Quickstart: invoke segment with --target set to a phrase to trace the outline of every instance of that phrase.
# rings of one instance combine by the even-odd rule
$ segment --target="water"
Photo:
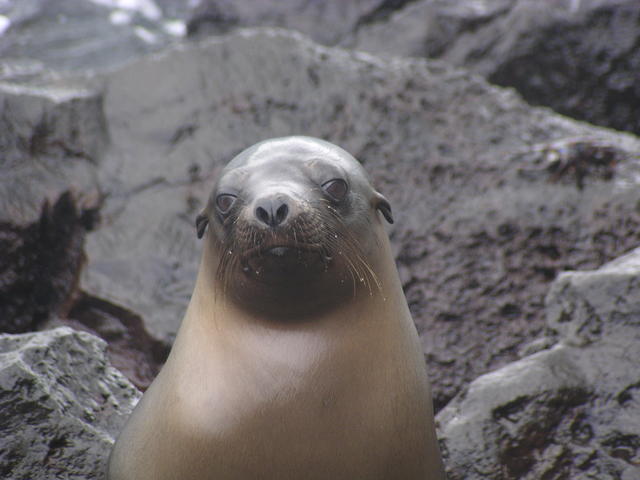
[[[182,40],[186,31],[185,20],[195,0],[0,0],[0,80],[17,80],[30,77],[45,70],[66,71],[105,70],[113,68]]]

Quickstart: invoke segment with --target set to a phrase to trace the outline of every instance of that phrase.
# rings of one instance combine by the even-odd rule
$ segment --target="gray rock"
[[[640,16],[640,5],[634,0],[565,0],[561,1],[517,0],[462,1],[454,0],[385,1],[375,0],[356,2],[289,0],[256,4],[250,1],[202,0],[192,13],[188,25],[189,34],[222,33],[243,26],[278,26],[298,30],[327,45],[341,45],[381,55],[410,56],[438,58],[481,74],[494,84],[514,87],[532,104],[549,106],[563,114],[603,126],[640,133],[640,124],[635,112],[640,104],[640,82],[636,73],[640,64],[637,23]]]
[[[0,165],[0,332],[20,333],[62,323],[85,329],[106,339],[111,343],[110,355],[114,364],[121,368],[140,388],[148,385],[166,356],[167,347],[149,336],[138,314],[79,290],[79,276],[85,264],[84,243],[86,233],[99,225],[103,197],[114,192],[104,191],[98,180],[99,163],[109,146],[108,128],[103,109],[103,98],[99,81],[61,77],[55,81],[43,79],[28,84],[0,83],[0,148],[3,153]]]
[[[634,251],[606,264],[594,272],[571,272],[561,274],[551,287],[547,301],[547,323],[551,330],[559,335],[566,344],[573,346],[587,346],[604,340],[612,343],[616,338],[623,339],[625,335],[630,335],[629,340],[640,336],[640,293],[637,289],[640,285],[640,249]]]
[[[636,113],[640,104],[640,80],[637,74],[640,64],[640,34],[637,27],[640,16],[640,4],[634,0],[566,0],[561,2],[532,0],[492,0],[488,2],[440,0],[423,0],[411,3],[385,21],[362,26],[344,43],[356,48],[380,54],[423,56],[442,59],[483,75],[492,83],[515,88],[532,104],[549,106],[560,113],[603,126],[640,133],[640,121]]]
[[[44,201],[55,202],[62,193],[69,190],[88,196],[95,196],[98,187],[95,181],[96,166],[108,142],[108,132],[103,113],[101,92],[86,85],[64,85],[60,83],[43,86],[0,83],[0,149],[2,153],[0,160],[0,221],[22,226],[34,222],[39,216]]]
[[[88,334],[64,327],[44,332],[19,335],[0,335],[0,438],[0,474],[3,478],[33,480],[59,478],[101,478],[109,449],[140,394],[121,373],[108,365],[105,342]]]
[[[250,0],[200,0],[189,16],[187,23],[188,35],[196,36],[225,33],[232,29],[240,27],[259,26],[281,27],[305,33],[315,41],[329,45],[335,45],[359,26],[385,17],[412,0],[361,0],[355,1],[333,0],[310,1],[306,0],[262,0],[258,2]]]
[[[532,355],[476,379],[437,416],[451,479],[501,479],[505,478],[534,479],[635,479],[640,477],[640,373],[637,360],[640,354],[640,248],[633,252],[594,271],[564,273],[554,282],[547,300],[548,324],[559,338],[559,343],[550,349]]]
[[[100,188],[97,182],[97,166],[104,151],[108,146],[108,133],[102,106],[102,96],[97,88],[68,83],[42,86],[10,84],[0,84],[0,208],[0,332],[19,333],[35,329],[51,316],[64,316],[77,284],[77,278],[84,261],[83,245],[85,233],[96,225],[101,201]]]
[[[374,53],[381,56],[389,55],[409,57],[424,57],[435,58],[445,55],[467,32],[471,32],[502,17],[510,12],[520,0],[488,0],[483,2],[443,0],[419,0],[407,4],[382,21],[362,25],[343,39],[342,43],[350,47]]]

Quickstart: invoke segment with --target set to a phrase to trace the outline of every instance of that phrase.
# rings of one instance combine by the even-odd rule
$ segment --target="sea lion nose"
[[[261,222],[272,228],[276,227],[284,223],[289,215],[289,205],[286,197],[282,195],[271,195],[260,199],[256,202],[255,213],[256,218]]]

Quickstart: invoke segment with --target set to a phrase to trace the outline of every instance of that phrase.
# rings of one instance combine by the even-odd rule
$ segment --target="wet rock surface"
[[[44,480],[54,478],[101,478],[105,467],[106,454],[140,395],[120,372],[109,365],[105,352],[106,344],[101,340],[88,334],[65,327],[42,332],[16,335],[0,335],[0,430],[2,438],[0,446],[0,474],[2,478]]]
[[[45,201],[39,221],[23,227],[17,226],[8,222],[0,223],[0,248],[3,252],[0,265],[0,316],[3,320],[2,331],[9,333],[19,333],[33,331],[52,316],[66,315],[78,282],[78,277],[84,261],[83,244],[86,232],[92,225],[96,207],[79,212],[71,194],[66,192],[52,205]]]
[[[635,479],[640,473],[640,372],[637,367],[637,359],[640,354],[640,249],[594,271],[564,273],[553,283],[547,301],[547,332],[559,340],[553,348],[529,356],[477,379],[438,415],[445,453],[448,458],[450,479],[561,479]]]
[[[67,71],[102,70],[113,68],[148,53],[156,51],[172,43],[184,34],[184,19],[189,5],[188,0],[167,2],[142,1],[90,0],[7,0],[0,3],[0,80],[34,78],[47,74],[50,69]]]

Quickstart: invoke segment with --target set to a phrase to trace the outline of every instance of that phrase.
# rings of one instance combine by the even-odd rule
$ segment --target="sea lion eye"
[[[219,194],[216,199],[216,205],[221,214],[228,214],[232,207],[235,202],[237,197],[231,194]]]
[[[337,201],[340,201],[344,199],[347,193],[348,189],[347,183],[343,180],[338,178],[339,179],[333,179],[323,184],[322,187],[327,194],[333,199]]]

